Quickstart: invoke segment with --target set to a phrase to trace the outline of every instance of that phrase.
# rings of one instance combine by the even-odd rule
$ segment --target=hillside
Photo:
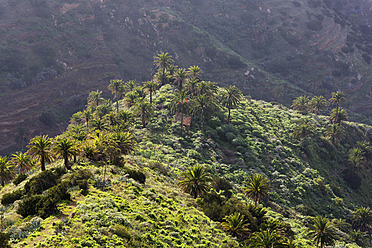
[[[194,89],[189,82],[184,86],[189,92],[183,100],[179,100],[185,90],[179,92],[175,83],[162,85],[153,95],[153,104],[149,103],[149,96],[140,85],[129,90],[130,83],[126,83],[126,96],[119,104],[120,113],[116,113],[116,104],[99,98],[89,97],[88,109],[73,115],[67,131],[54,139],[53,146],[57,147],[64,138],[72,139],[79,146],[70,154],[78,157],[75,163],[70,156],[71,171],[65,170],[63,159],[57,159],[46,166],[48,170],[39,173],[39,167],[32,170],[27,178],[16,186],[10,183],[1,188],[3,218],[1,223],[4,231],[11,234],[12,246],[17,247],[103,247],[107,246],[132,247],[237,247],[242,244],[255,246],[259,236],[268,232],[281,244],[292,242],[290,247],[314,247],[314,242],[307,235],[314,216],[325,216],[331,220],[337,234],[337,247],[369,247],[371,242],[363,233],[370,233],[370,223],[363,227],[353,220],[359,207],[371,207],[371,160],[367,152],[354,165],[349,158],[352,148],[357,148],[361,141],[372,143],[371,126],[344,121],[336,125],[345,131],[331,137],[328,129],[331,124],[327,116],[303,115],[280,104],[241,98],[231,111],[230,124],[227,105],[223,105],[225,88],[218,88],[211,82],[198,81]],[[176,186],[186,176],[184,172],[199,164],[214,178],[213,188],[197,196],[196,200]],[[251,197],[243,193],[249,178],[256,172],[268,178],[271,186],[267,196],[263,197],[255,207]],[[192,111],[198,98],[208,95],[209,103],[215,102],[215,106],[206,108],[205,116],[196,110],[192,116],[190,129],[187,128],[189,121],[185,120],[186,127],[181,130],[179,122],[175,122],[175,111],[179,115],[189,106]],[[231,235],[220,224],[230,215],[236,212],[242,214],[251,231]],[[92,116],[86,121],[87,111],[92,111]],[[3,195],[12,192],[12,197]],[[98,106],[93,99],[99,99]]]
[[[0,145],[2,153],[21,148],[29,138],[46,132],[51,135],[56,135],[66,128],[69,116],[84,107],[87,94],[92,90],[100,89],[105,91],[107,82],[112,78],[135,79],[142,81],[150,80],[154,70],[153,57],[163,51],[168,51],[182,68],[197,64],[203,69],[205,80],[213,80],[223,85],[235,85],[252,98],[280,102],[288,107],[298,95],[323,95],[329,98],[332,91],[343,90],[348,96],[347,108],[351,119],[371,124],[371,78],[370,67],[371,31],[369,27],[371,1],[324,1],[318,0],[280,1],[276,0],[250,1],[235,0],[227,1],[172,1],[168,0],[148,1],[122,1],[104,0],[45,1],[25,0],[14,1],[0,0],[0,33],[5,34],[0,45],[0,117],[0,137],[3,141]]]

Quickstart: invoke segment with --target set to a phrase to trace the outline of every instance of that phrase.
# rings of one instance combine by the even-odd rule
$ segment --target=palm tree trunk
[[[231,109],[229,106],[228,113],[228,121],[227,119],[229,125],[230,123]]]
[[[202,110],[201,113],[201,121],[200,128],[201,126],[201,131],[203,131],[203,120],[204,110]]]
[[[162,85],[165,85],[165,76],[164,78],[165,72],[165,65],[162,69],[163,75],[162,81]]]
[[[145,124],[146,121],[145,118],[145,114],[142,110],[142,114],[141,119],[143,128],[147,127],[146,126],[146,122]]]
[[[183,133],[183,110],[181,113],[181,136]]]
[[[68,156],[65,155],[64,158],[64,164],[66,169],[69,170],[72,168],[69,166],[68,160]]]
[[[194,191],[193,194],[193,198],[196,199],[197,197],[197,191]]]
[[[115,95],[117,102],[116,100],[116,104],[117,114],[119,111],[119,107],[118,100],[119,102],[118,90],[115,91]]]
[[[41,170],[44,171],[45,171],[45,160],[44,155],[41,155]]]
[[[104,173],[103,186],[104,189],[106,182],[105,178],[106,174],[106,169],[107,165],[105,162]]]

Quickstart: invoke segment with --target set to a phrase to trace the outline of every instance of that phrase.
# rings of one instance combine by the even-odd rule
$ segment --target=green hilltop
[[[331,244],[337,247],[371,247],[372,214],[371,179],[371,126],[346,121],[340,100],[330,116],[319,115],[304,95],[293,102],[294,111],[278,103],[258,101],[243,96],[236,87],[218,87],[215,83],[201,80],[202,72],[197,65],[187,69],[177,68],[167,53],[156,56],[155,62],[159,69],[152,81],[141,83],[134,81],[111,80],[109,87],[114,96],[113,101],[102,98],[100,90],[89,93],[87,108],[73,115],[66,131],[53,139],[46,136],[37,136],[31,140],[26,153],[18,152],[10,158],[0,157],[0,175],[3,186],[1,190],[1,247],[131,247],[324,247]],[[335,92],[334,98],[343,93]],[[19,174],[15,177],[15,166]]]

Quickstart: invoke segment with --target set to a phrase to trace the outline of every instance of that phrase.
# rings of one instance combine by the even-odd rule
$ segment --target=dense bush
[[[40,194],[44,191],[56,185],[57,185],[58,182],[61,176],[66,173],[66,169],[63,167],[57,167],[59,168],[55,168],[48,170],[44,171],[40,173],[36,176],[28,181],[25,185],[24,188],[27,194],[31,195],[36,194]]]
[[[30,215],[34,215],[38,213],[38,209],[40,204],[43,200],[43,196],[39,195],[33,195],[23,200],[19,205],[17,211],[17,213],[23,216],[24,217],[26,217]]]
[[[132,239],[131,238],[131,234],[130,233],[125,226],[117,224],[115,224],[112,228],[112,232],[117,235],[121,238],[128,240]]]
[[[70,194],[67,192],[69,188],[69,182],[65,181],[49,189],[47,193],[43,198],[39,205],[38,213],[42,218],[46,218],[51,215],[57,212],[57,203],[63,200],[70,200]]]
[[[75,186],[79,186],[79,188],[83,190],[83,194],[87,194],[89,185],[88,184],[88,179],[92,177],[92,175],[91,171],[87,170],[77,170],[79,171],[75,171],[68,179],[70,187]]]
[[[228,199],[232,196],[232,192],[233,188],[231,184],[227,179],[220,177],[215,177],[214,180],[213,187],[217,192],[222,191],[222,194]]]
[[[140,183],[144,184],[146,180],[146,175],[142,172],[138,170],[126,168],[125,171],[125,173],[127,173],[129,177],[135,180]]]
[[[2,198],[1,203],[3,205],[11,204],[15,201],[21,199],[24,194],[24,190],[20,189],[19,190],[13,191],[14,192],[4,194]]]
[[[70,200],[70,194],[68,193],[69,185],[69,181],[63,181],[57,185],[50,188],[47,192],[45,196],[39,195],[33,195],[25,199],[20,203],[17,213],[24,217],[37,214],[43,218],[46,218],[51,215],[57,212],[57,203],[63,200]]]
[[[13,181],[14,185],[18,185],[19,184],[23,181],[28,177],[28,175],[24,173],[20,173],[22,174],[18,174],[18,175]]]
[[[362,180],[353,170],[349,169],[345,169],[342,174],[345,181],[346,181],[350,188],[354,189],[354,190],[358,189],[361,185],[361,182]]]
[[[1,232],[0,233],[0,247],[3,248],[9,248],[12,246],[9,243],[10,239],[10,235],[9,233]]]

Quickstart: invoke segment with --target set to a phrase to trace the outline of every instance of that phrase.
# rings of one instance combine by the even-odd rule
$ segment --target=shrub
[[[57,212],[57,203],[63,200],[69,200],[71,195],[67,192],[69,188],[69,181],[63,181],[57,185],[50,188],[47,192],[45,196],[39,195],[33,195],[23,200],[20,204],[16,212],[24,217],[37,214],[41,216],[42,218],[46,218],[53,214]]]
[[[10,239],[10,233],[0,232],[0,247],[3,248],[9,248],[11,247],[9,243]]]
[[[135,180],[140,183],[144,184],[146,180],[146,175],[142,172],[138,170],[130,169],[126,169],[125,171],[128,175],[131,178]]]
[[[122,225],[117,224],[113,226],[112,231],[115,234],[124,239],[129,240],[131,239],[131,234],[127,229],[126,227]]]
[[[343,198],[344,196],[342,195],[344,195],[340,187],[332,185],[331,188],[334,194],[338,197]]]
[[[27,174],[23,173],[20,174],[15,178],[13,182],[16,186],[26,179],[28,176]]]
[[[89,185],[88,184],[88,178],[89,180],[92,176],[92,173],[88,170],[80,170],[76,171],[70,176],[68,180],[69,182],[69,186],[71,187],[75,186],[79,186],[79,188],[83,190],[83,194],[87,194]]]
[[[235,146],[239,146],[243,147],[246,146],[244,139],[240,137],[236,137],[238,138],[234,138],[232,141],[232,144]]]
[[[24,190],[20,189],[19,190],[13,191],[14,192],[4,194],[0,203],[4,205],[11,204],[15,201],[21,199],[24,194]]]
[[[345,181],[346,181],[350,188],[354,189],[354,190],[358,189],[361,185],[361,180],[362,180],[354,171],[350,169],[347,169],[343,171],[343,177]]]
[[[42,203],[43,197],[40,195],[34,195],[32,196],[27,198],[22,201],[19,205],[18,210],[17,208],[17,213],[23,216],[24,217],[26,217],[30,215],[34,215],[38,213],[38,207],[40,204],[41,201]]]
[[[151,161],[149,164],[150,168],[154,170],[158,170],[161,174],[168,176],[169,174],[169,170],[165,167],[163,163],[156,161]]]
[[[235,134],[231,132],[227,132],[225,135],[225,140],[230,142],[234,140],[235,138],[236,140],[236,135]]]
[[[25,185],[24,188],[27,194],[31,195],[36,194],[40,194],[44,191],[56,185],[57,185],[58,181],[63,174],[66,173],[66,169],[63,167],[58,167],[60,168],[55,168],[48,170],[46,170],[40,173],[36,176],[28,181]]]
[[[227,179],[220,177],[215,177],[213,186],[214,188],[217,192],[222,191],[224,192],[222,194],[228,199],[232,196],[232,192],[231,191],[233,188],[231,184]]]
[[[38,213],[42,218],[46,218],[51,215],[57,212],[57,203],[61,201],[62,200],[70,200],[70,194],[67,192],[69,187],[69,182],[65,181],[53,187],[48,190],[47,194],[43,198],[41,202],[40,201],[40,206],[38,212]]]

